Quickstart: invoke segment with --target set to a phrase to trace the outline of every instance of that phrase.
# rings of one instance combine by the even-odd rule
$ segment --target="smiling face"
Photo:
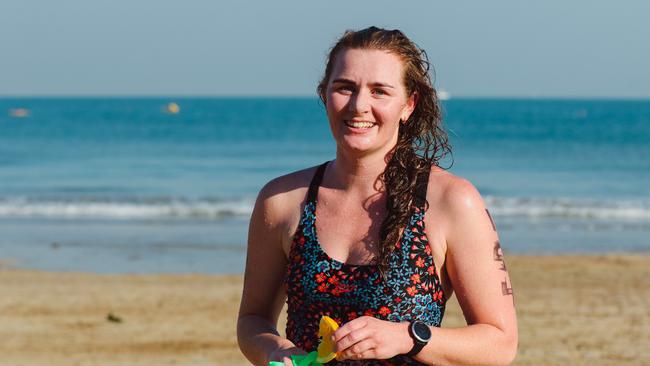
[[[416,97],[407,95],[403,80],[403,62],[399,57],[386,51],[373,49],[342,49],[337,56],[327,85],[325,98],[330,127],[337,144],[337,148],[347,153],[362,156],[378,152],[384,154],[388,153],[397,142],[400,119],[406,121],[414,109]]]

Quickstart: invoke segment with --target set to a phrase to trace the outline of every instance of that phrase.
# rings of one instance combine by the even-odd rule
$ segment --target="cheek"
[[[376,106],[375,111],[378,115],[380,115],[382,120],[386,123],[390,124],[399,122],[401,115],[402,110],[401,110],[400,106],[394,103],[387,103],[385,104],[381,104]]]
[[[348,97],[344,95],[338,94],[329,94],[326,105],[327,110],[329,115],[338,114],[345,111],[348,103]]]

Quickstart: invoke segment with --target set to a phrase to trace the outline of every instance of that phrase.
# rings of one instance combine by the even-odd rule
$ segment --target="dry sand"
[[[55,273],[12,269],[0,266],[0,365],[209,365],[247,365],[236,344],[235,325],[242,280],[240,276],[178,275],[102,275],[75,273]],[[520,343],[516,365],[650,365],[650,256],[563,256],[557,257],[509,256],[508,265],[514,286],[519,319]],[[463,326],[464,322],[456,301],[452,299],[449,303],[443,327]]]

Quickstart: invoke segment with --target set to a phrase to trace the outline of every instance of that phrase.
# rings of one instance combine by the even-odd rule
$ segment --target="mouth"
[[[349,127],[351,128],[358,129],[367,129],[371,128],[376,125],[375,124],[375,123],[368,121],[360,121],[348,120],[344,120],[344,124]]]

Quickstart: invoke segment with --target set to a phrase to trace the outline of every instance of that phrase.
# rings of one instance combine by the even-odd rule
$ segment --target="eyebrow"
[[[332,83],[340,83],[351,84],[355,84],[355,82],[349,79],[341,78],[337,78],[332,81]],[[383,87],[392,88],[394,89],[395,87],[389,84],[380,82],[375,82],[370,84],[371,86],[376,87]]]

